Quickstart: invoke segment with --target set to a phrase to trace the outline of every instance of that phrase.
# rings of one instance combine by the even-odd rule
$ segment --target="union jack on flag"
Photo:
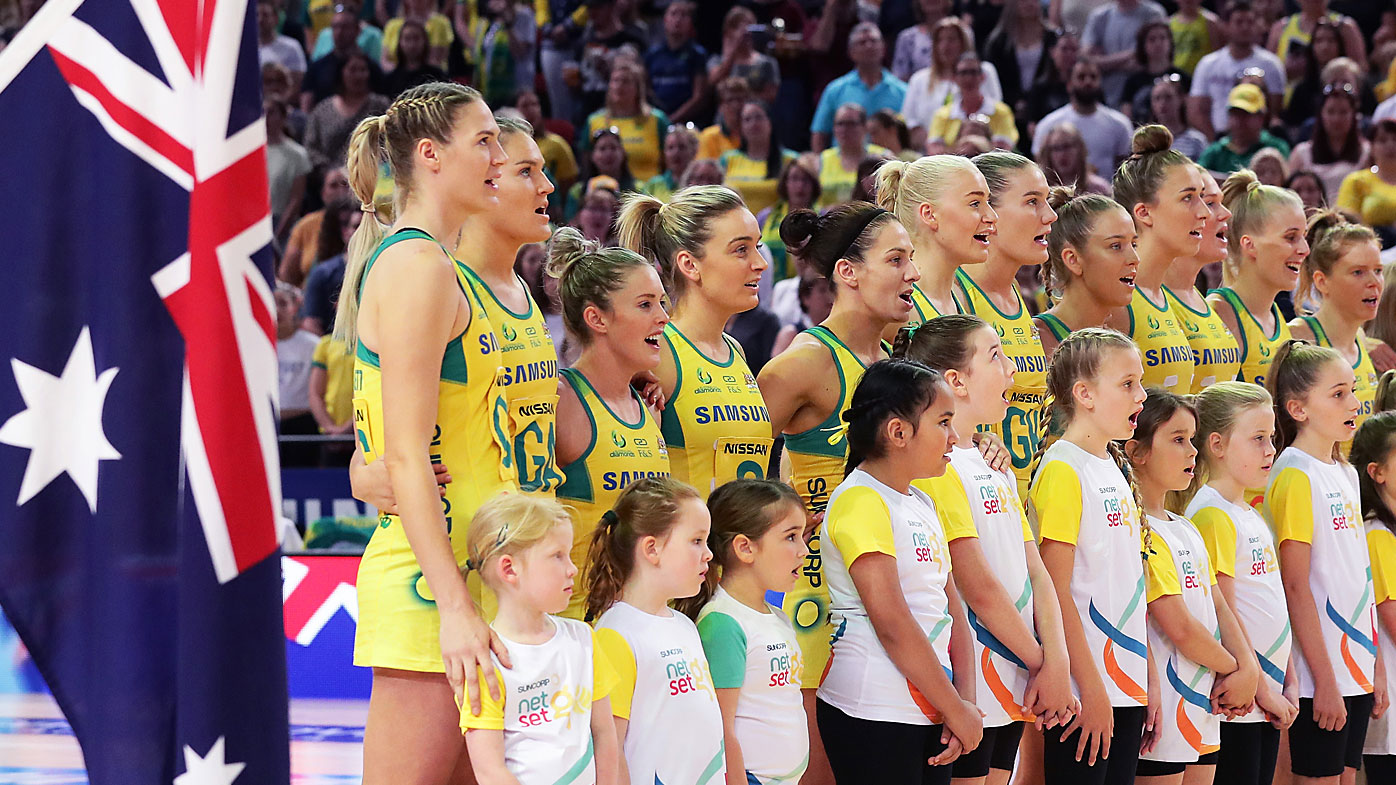
[[[0,603],[34,657],[80,743],[91,784],[259,785],[289,782],[288,724],[277,524],[281,495],[276,439],[276,339],[270,281],[272,239],[254,12],[248,0],[50,0],[0,55],[0,209],[6,224],[0,250],[0,347],[9,363],[0,373]]]

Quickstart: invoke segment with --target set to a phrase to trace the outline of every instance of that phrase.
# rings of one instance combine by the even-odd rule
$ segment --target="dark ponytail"
[[[1375,519],[1396,534],[1396,513],[1385,502],[1377,485],[1368,472],[1368,464],[1380,464],[1386,461],[1396,447],[1396,417],[1396,411],[1385,411],[1373,415],[1363,422],[1353,439],[1349,459],[1357,471],[1362,507],[1368,517]],[[1396,482],[1395,478],[1389,478],[1389,482]]]
[[[687,499],[700,499],[697,491],[683,482],[665,476],[640,479],[628,486],[617,499],[614,508],[603,515],[592,535],[586,565],[579,565],[585,574],[584,584],[587,588],[586,620],[595,620],[621,597],[625,583],[634,571],[636,546],[643,537],[650,536],[661,538],[667,535],[676,522],[680,504]]]
[[[855,201],[833,206],[821,215],[809,209],[795,210],[785,217],[780,226],[780,237],[789,250],[812,264],[819,273],[832,281],[834,267],[842,257],[861,264],[880,226],[897,219],[889,212],[868,202]]]
[[[886,449],[881,439],[882,426],[894,417],[914,425],[923,412],[933,403],[946,384],[941,374],[919,363],[902,360],[880,360],[867,368],[853,394],[850,407],[841,415],[847,426],[848,454],[845,469],[845,477],[864,461],[881,457]]]

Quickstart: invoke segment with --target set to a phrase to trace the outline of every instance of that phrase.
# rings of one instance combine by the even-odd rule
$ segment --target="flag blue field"
[[[277,384],[268,197],[254,9],[248,0],[50,0],[0,55],[0,212],[6,221],[0,250],[0,531],[0,605],[22,638],[82,747],[92,785],[276,785],[289,782],[288,728],[280,569],[275,527],[280,500],[275,409]]]

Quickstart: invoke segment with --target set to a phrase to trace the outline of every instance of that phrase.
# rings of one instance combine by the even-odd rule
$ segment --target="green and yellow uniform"
[[[780,164],[774,171],[770,170],[767,160],[750,158],[744,151],[738,149],[724,152],[719,159],[719,164],[724,173],[724,184],[738,193],[750,211],[757,213],[773,205],[779,200],[778,183],[780,169],[798,156],[794,151],[783,148],[780,152]]]
[[[813,428],[797,433],[785,435],[785,449],[789,456],[792,483],[809,511],[824,512],[833,491],[844,479],[848,445],[842,426],[842,414],[849,408],[854,390],[867,367],[830,329],[816,326],[804,331],[825,345],[833,359],[841,390],[838,405],[823,422]],[[802,687],[808,689],[818,686],[830,654],[829,609],[829,594],[823,575],[819,536],[817,532],[809,543],[809,551],[795,587],[784,595],[783,609],[793,621],[802,651],[804,666]]]
[[[448,342],[440,370],[436,428],[431,444],[431,461],[455,468],[456,474],[441,502],[456,563],[463,566],[467,557],[466,532],[473,514],[486,501],[501,491],[518,489],[509,438],[508,408],[500,381],[500,351],[486,310],[472,292],[466,267],[453,259],[459,286],[469,300],[472,312],[468,329]],[[357,581],[359,614],[353,664],[363,667],[384,667],[423,672],[444,672],[439,640],[440,616],[399,517],[383,513],[361,560]],[[385,442],[380,357],[361,341],[357,344],[353,388],[353,402],[356,436],[366,462],[373,463],[383,456]],[[401,241],[413,239],[435,240],[420,230],[406,228],[384,239],[366,265],[363,281],[383,251]],[[478,601],[482,591],[477,578],[472,575],[471,591]]]
[[[1165,286],[1165,296],[1178,323],[1182,329],[1192,351],[1194,366],[1190,394],[1196,394],[1216,382],[1235,379],[1241,365],[1241,347],[1232,333],[1210,304],[1203,300],[1206,311],[1196,311]]]
[[[670,475],[670,465],[667,449],[658,424],[637,392],[631,392],[642,414],[637,422],[628,422],[612,411],[587,378],[578,369],[564,369],[559,373],[573,389],[590,421],[592,434],[591,441],[580,457],[563,467],[564,482],[557,488],[557,498],[572,509],[574,536],[572,559],[579,571],[574,586],[585,587],[589,548],[593,532],[604,513],[612,509],[621,492],[634,481],[642,478]],[[577,590],[563,615],[570,618],[582,619],[585,611],[585,591]]]
[[[838,146],[834,145],[824,150],[820,155],[820,165],[819,178],[821,195],[817,205],[820,210],[849,201],[857,182],[856,166],[851,170],[844,167]],[[887,149],[877,145],[867,145],[862,157],[893,157]]]
[[[515,313],[501,303],[486,283],[473,271],[467,269],[467,276],[495,331],[503,370],[500,381],[509,410],[510,434],[520,490],[526,493],[552,496],[562,482],[555,460],[555,426],[558,370],[557,353],[542,314],[520,278],[519,285],[524,289],[529,308],[523,313]]]
[[[1274,354],[1279,345],[1291,339],[1291,334],[1287,323],[1284,319],[1277,304],[1272,303],[1270,308],[1275,327],[1270,335],[1266,335],[1256,319],[1247,308],[1235,291],[1225,286],[1214,290],[1232,307],[1241,331],[1239,338],[1241,351],[1240,369],[1236,380],[1251,382],[1263,386]]]
[[[1160,388],[1178,394],[1186,394],[1191,390],[1194,361],[1191,346],[1170,306],[1165,292],[1162,304],[1155,304],[1142,290],[1135,288],[1128,310],[1129,320],[1129,335],[1140,350],[1144,371],[1142,382],[1146,387]]]
[[[966,297],[963,302],[966,312],[980,317],[991,324],[1000,337],[1004,353],[1015,364],[1015,372],[1008,391],[1009,407],[1001,425],[990,429],[1002,438],[1009,451],[1020,498],[1026,498],[1030,485],[1031,462],[1042,436],[1041,416],[1046,400],[1046,358],[1035,324],[1015,283],[1013,289],[1018,308],[1015,314],[1004,314],[970,276],[962,270],[956,273]]]
[[[611,116],[603,108],[587,116],[587,133],[580,141],[579,148],[584,151],[589,150],[593,137],[601,130],[614,127],[620,136],[630,170],[636,182],[641,183],[659,174],[661,169],[664,137],[670,121],[661,110],[651,108],[645,113],[628,117]]]
[[[907,323],[908,326],[914,326],[944,315],[936,307],[918,284],[914,284],[911,296],[913,307],[913,311]]]
[[[676,385],[661,415],[661,431],[668,450],[672,476],[694,486],[704,497],[718,486],[735,479],[766,476],[772,445],[770,417],[755,378],[740,352],[735,340],[724,334],[730,357],[723,363],[704,355],[672,322],[665,326],[663,338],[673,356],[676,372]]]
[[[1359,427],[1373,413],[1377,384],[1379,377],[1365,345],[1365,336],[1360,329],[1355,342],[1358,352],[1358,358],[1352,366],[1355,374],[1354,393],[1361,404],[1355,421]],[[1318,344],[1326,347],[1335,348],[1319,320],[1313,316],[1301,316],[1302,321],[1310,327]]]
[[[1069,336],[1072,331],[1063,321],[1053,314],[1043,312],[1035,318],[1041,321],[1059,342],[1064,340]]]
[[[761,226],[761,241],[771,254],[771,279],[773,283],[790,278],[796,274],[793,262],[790,258],[784,242],[779,233],[780,226],[789,212],[788,202],[779,201],[771,207]]]

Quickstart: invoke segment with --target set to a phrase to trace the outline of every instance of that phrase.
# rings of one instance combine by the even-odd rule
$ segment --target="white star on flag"
[[[14,358],[11,362],[15,380],[27,408],[9,418],[0,429],[0,443],[30,449],[29,458],[19,491],[17,505],[23,505],[46,487],[61,474],[67,473],[85,497],[92,512],[97,512],[98,461],[120,459],[121,455],[106,438],[101,421],[105,398],[119,369],[110,368],[97,375],[89,330],[84,327],[59,377]]]
[[[201,758],[190,746],[185,745],[184,752],[186,772],[174,778],[173,785],[232,785],[245,767],[245,763],[225,763],[225,737],[220,736],[214,743],[206,755]]]

